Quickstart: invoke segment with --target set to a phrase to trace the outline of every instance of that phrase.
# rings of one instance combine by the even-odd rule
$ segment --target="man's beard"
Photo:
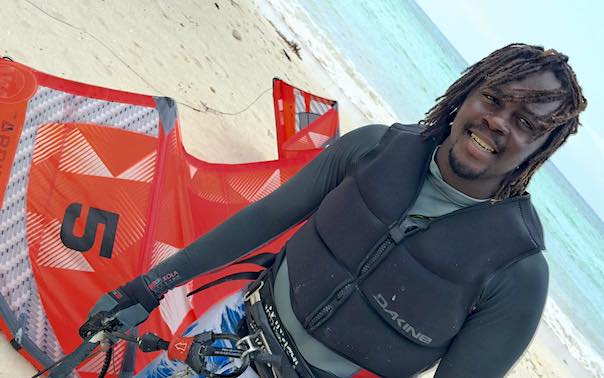
[[[450,148],[448,156],[448,161],[451,168],[454,173],[459,177],[468,180],[475,180],[480,178],[486,171],[487,167],[479,171],[471,169],[471,168],[463,164],[455,155],[452,148]]]

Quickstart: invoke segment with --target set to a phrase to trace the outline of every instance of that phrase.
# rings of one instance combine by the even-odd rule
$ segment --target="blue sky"
[[[554,48],[569,56],[569,61],[576,73],[588,102],[588,108],[581,117],[582,127],[553,157],[555,163],[590,205],[604,218],[604,164],[604,75],[603,71],[604,45],[604,1],[520,0],[497,1],[493,0],[460,0],[447,2],[440,0],[415,0],[418,4],[469,63],[473,63],[497,48],[513,42],[520,42],[541,45],[547,48]]]

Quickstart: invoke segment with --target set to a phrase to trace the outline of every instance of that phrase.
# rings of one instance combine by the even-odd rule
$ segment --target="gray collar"
[[[440,169],[437,164],[435,158],[439,147],[438,145],[433,154],[429,169],[429,173],[427,178],[436,190],[445,198],[453,203],[463,207],[474,205],[488,200],[490,198],[482,199],[471,197],[454,188],[444,181]]]

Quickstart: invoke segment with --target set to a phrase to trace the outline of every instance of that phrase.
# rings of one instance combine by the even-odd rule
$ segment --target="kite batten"
[[[151,254],[153,250],[153,242],[157,221],[158,214],[155,208],[160,198],[161,191],[164,184],[163,181],[165,169],[166,152],[168,146],[166,142],[166,130],[161,126],[158,141],[158,149],[156,157],[154,178],[151,185],[149,205],[146,212],[146,219],[147,221],[144,234],[142,238],[138,261],[135,272],[135,276],[145,273],[148,269],[152,258]]]
[[[160,134],[157,171],[153,185],[153,193],[150,202],[149,223],[137,269],[142,274],[180,250],[194,239],[195,235],[192,219],[192,211],[186,189],[188,184],[188,170],[184,162],[184,149],[181,143],[178,125],[178,121],[174,119],[175,125],[166,132],[166,127],[162,127]],[[159,311],[155,311],[145,323],[140,326],[139,333],[152,332],[166,339],[170,339],[181,324],[195,320],[190,299],[186,297],[186,287],[179,287],[168,293],[160,303]],[[144,367],[154,359],[157,353],[151,354],[136,351],[135,372],[141,371]]]

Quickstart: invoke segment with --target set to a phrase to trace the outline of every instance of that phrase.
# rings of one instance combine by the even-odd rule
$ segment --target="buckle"
[[[243,298],[245,302],[249,302],[251,306],[252,305],[260,301],[261,300],[260,295],[260,291],[263,287],[264,286],[264,282],[265,281],[261,280],[257,288],[253,289],[253,291],[249,291],[245,293]]]
[[[266,364],[271,374],[271,378],[275,378],[279,377],[277,370],[281,364],[281,361],[279,357],[273,355],[264,334],[260,328],[257,331],[250,335],[241,338],[237,341],[236,346],[239,349],[245,349],[240,358],[245,361],[253,361],[257,363]]]
[[[258,348],[257,343],[253,340],[260,336],[261,331],[259,330],[254,333],[254,334],[243,337],[239,339],[236,343],[237,348],[241,349],[242,345],[245,344],[244,351],[242,353],[240,358],[243,359],[247,357],[251,353],[262,350]]]

